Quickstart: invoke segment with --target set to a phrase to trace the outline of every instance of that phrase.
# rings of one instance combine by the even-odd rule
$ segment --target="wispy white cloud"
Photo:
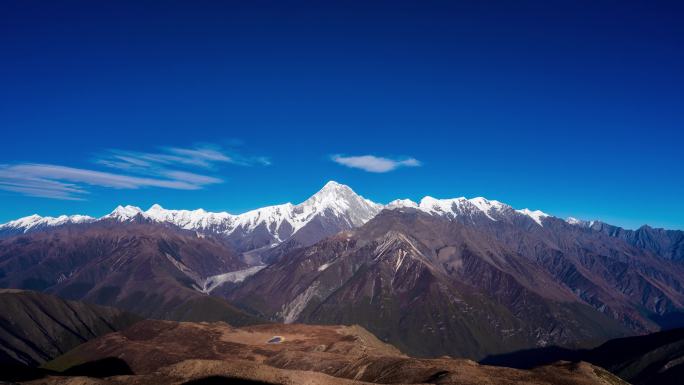
[[[220,179],[215,177],[198,174],[190,172],[182,171],[169,171],[164,173],[165,176],[171,179],[199,185],[220,183],[223,181]]]
[[[352,156],[334,155],[330,158],[335,162],[348,167],[361,169],[368,172],[379,173],[385,173],[401,167],[416,167],[421,166],[421,162],[414,158],[396,159],[385,158],[372,155]]]
[[[117,150],[110,150],[96,157],[96,162],[105,166],[130,171],[148,172],[150,168],[185,167],[193,167],[210,169],[221,163],[226,163],[244,166],[257,165],[270,165],[269,159],[261,156],[257,157],[245,156],[234,150],[227,150],[212,146],[199,146],[191,148],[165,147],[156,152],[141,152]]]
[[[70,183],[66,183],[48,179],[24,175],[7,165],[0,165],[0,190],[10,191],[30,196],[50,198],[66,200],[81,200],[87,192],[77,185]]]
[[[5,165],[0,164],[0,190],[10,191],[30,196],[69,200],[82,200],[87,196],[89,187],[95,186],[118,189],[161,188],[183,190],[197,190],[209,185],[223,183],[222,179],[214,175],[205,175],[215,170],[218,164],[227,163],[239,165],[268,164],[267,158],[248,158],[235,154],[229,154],[219,148],[204,146],[189,148],[168,147],[154,153],[148,153],[117,150],[110,150],[94,159],[96,163],[114,170],[106,171],[87,168],[78,168],[52,164],[28,163]]]
[[[13,171],[17,175],[23,175],[29,177],[72,182],[121,189],[136,189],[142,187],[160,187],[165,188],[190,190],[199,188],[202,185],[189,183],[181,180],[167,179],[160,179],[127,175],[77,168],[56,165],[44,164],[20,164],[8,168],[9,171]]]

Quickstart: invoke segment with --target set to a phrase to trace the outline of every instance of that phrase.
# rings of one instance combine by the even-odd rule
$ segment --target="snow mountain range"
[[[322,238],[319,234],[325,236],[360,226],[368,221],[384,209],[416,209],[433,215],[464,219],[483,218],[494,221],[520,216],[526,217],[543,227],[543,219],[550,216],[540,211],[532,211],[527,209],[517,210],[501,202],[480,197],[469,199],[463,197],[451,199],[437,199],[427,196],[417,203],[407,199],[395,200],[386,205],[376,203],[357,194],[348,186],[330,180],[322,189],[300,204],[287,203],[260,208],[236,215],[225,212],[209,212],[202,209],[190,210],[170,210],[156,204],[145,210],[135,206],[118,206],[111,213],[98,218],[85,215],[64,215],[56,217],[42,216],[36,214],[8,222],[0,226],[0,235],[14,235],[69,224],[89,223],[107,220],[126,222],[140,220],[174,225],[183,229],[212,234],[239,237],[251,235],[259,235],[261,239],[253,246],[257,247],[277,245],[304,231],[318,233],[309,236],[305,244],[310,244]]]

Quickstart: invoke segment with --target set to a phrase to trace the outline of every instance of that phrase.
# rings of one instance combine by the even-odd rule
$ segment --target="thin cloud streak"
[[[15,192],[29,196],[68,200],[82,200],[82,196],[88,192],[78,186],[70,183],[65,183],[57,181],[18,174],[6,165],[0,165],[0,190]]]
[[[91,185],[121,189],[136,189],[142,187],[157,187],[190,190],[199,188],[199,185],[195,185],[184,181],[159,179],[133,176],[62,166],[46,164],[20,164],[22,165],[11,166],[8,170],[14,172],[18,175],[25,175],[30,177],[83,183]]]
[[[377,173],[384,173],[389,172],[401,167],[416,167],[421,166],[421,162],[414,158],[409,158],[398,160],[371,155],[351,156],[333,155],[331,158],[334,162],[347,167],[360,169],[368,172]]]
[[[215,147],[205,146],[200,146],[192,148],[164,147],[158,152],[140,152],[116,150],[111,150],[99,156],[95,161],[108,167],[131,171],[148,172],[150,167],[157,168],[179,167],[212,169],[218,164],[225,163],[243,166],[260,165],[269,165],[270,161],[265,157],[250,157],[244,156],[234,151],[230,153]]]
[[[170,171],[163,174],[170,179],[184,181],[193,184],[202,185],[220,183],[222,182],[222,180],[214,177],[183,171]]]
[[[189,148],[167,147],[156,153],[148,153],[117,150],[110,150],[93,161],[116,171],[104,171],[87,168],[78,168],[55,164],[27,163],[9,165],[0,163],[0,190],[10,191],[30,196],[67,200],[83,200],[88,193],[88,187],[99,187],[119,189],[161,188],[181,190],[198,190],[206,186],[224,182],[220,178],[195,171],[205,172],[216,168],[218,164],[250,165],[254,164],[269,165],[268,158],[261,157],[247,158],[237,155],[229,155],[216,148],[206,146]]]

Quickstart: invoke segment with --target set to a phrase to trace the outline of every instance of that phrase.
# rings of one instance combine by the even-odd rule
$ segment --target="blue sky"
[[[119,203],[149,207],[153,202],[169,208],[202,208],[236,213],[268,204],[302,201],[331,179],[349,185],[362,195],[382,203],[398,198],[481,196],[558,215],[601,220],[633,228],[645,223],[661,227],[684,229],[684,22],[684,3],[659,1],[358,1],[291,2],[137,1],[100,2],[7,0],[0,7],[0,222],[35,213],[50,215],[78,213],[103,215]]]

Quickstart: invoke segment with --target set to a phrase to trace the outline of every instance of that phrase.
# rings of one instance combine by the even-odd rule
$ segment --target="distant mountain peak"
[[[24,217],[0,225],[0,230],[7,230],[17,232],[26,232],[37,229],[62,225],[67,224],[92,222],[96,220],[96,218],[84,215],[61,215],[57,217],[51,217],[49,216],[43,217],[37,214],[35,214]]]
[[[530,210],[526,208],[519,210],[515,211],[519,213],[528,216],[541,226],[543,226],[542,219],[546,217],[547,217],[551,216],[539,210]]]
[[[397,199],[388,203],[385,207],[386,208],[392,210],[390,209],[407,208],[412,208],[417,209],[419,204],[409,199]]]
[[[108,218],[115,219],[123,221],[128,221],[134,218],[138,215],[144,213],[139,207],[130,205],[123,206],[119,204],[112,212],[104,217],[102,218]]]
[[[312,210],[318,212],[330,209],[339,214],[347,213],[351,211],[364,211],[359,215],[364,218],[357,218],[360,220],[369,220],[366,214],[371,211],[374,215],[382,209],[382,205],[376,203],[366,199],[355,193],[349,186],[333,181],[329,181],[319,191],[303,202],[295,206],[296,208]],[[362,223],[354,223],[357,225]]]
[[[328,203],[336,199],[346,199],[359,197],[349,186],[341,184],[337,182],[333,181],[329,181],[317,192],[301,204],[314,203]]]
[[[569,224],[578,226],[587,227],[591,227],[597,221],[590,221],[574,218],[576,217],[569,217],[564,221]]]
[[[322,188],[321,190],[332,189],[347,189],[351,190],[350,186],[345,185],[333,180],[329,180]]]

